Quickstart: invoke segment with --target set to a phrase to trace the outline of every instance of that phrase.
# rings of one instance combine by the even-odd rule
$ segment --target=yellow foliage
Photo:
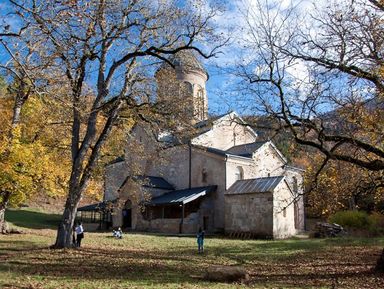
[[[52,196],[64,195],[68,180],[70,164],[70,160],[67,152],[60,151],[54,146],[48,144],[60,144],[60,142],[68,142],[68,140],[58,138],[60,130],[57,127],[51,131],[46,129],[49,122],[54,118],[59,118],[49,113],[50,107],[46,104],[36,97],[30,97],[23,108],[22,111],[20,124],[11,130],[12,100],[8,100],[2,99],[3,107],[5,111],[3,118],[4,121],[0,123],[2,134],[0,141],[0,191],[7,191],[11,192],[10,205],[15,206],[19,205],[27,200],[37,194],[46,194]]]
[[[384,201],[384,188],[379,188],[373,189],[367,185],[375,185],[369,181],[380,176],[380,172],[370,172],[348,163],[332,161],[327,164],[318,177],[316,186],[308,195],[309,214],[315,216],[321,216],[326,217],[340,210],[355,209],[363,207],[364,210],[368,208],[375,209],[380,206]],[[322,157],[318,154],[313,157],[312,163],[307,169],[305,178],[307,187],[311,187],[314,176],[318,168],[318,165],[322,163]]]

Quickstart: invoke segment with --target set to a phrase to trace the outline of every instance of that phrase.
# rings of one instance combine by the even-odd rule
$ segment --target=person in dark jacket
[[[198,253],[203,253],[204,251],[204,237],[205,233],[200,226],[198,233],[197,234],[197,241],[198,249]]]

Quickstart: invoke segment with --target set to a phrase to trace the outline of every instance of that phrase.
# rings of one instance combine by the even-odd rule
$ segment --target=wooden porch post
[[[179,233],[181,234],[183,233],[183,229],[184,215],[185,207],[183,202],[181,205],[182,209],[181,220],[180,224]]]

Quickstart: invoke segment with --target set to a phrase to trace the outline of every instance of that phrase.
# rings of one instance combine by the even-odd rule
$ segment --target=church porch
[[[161,196],[154,198],[147,204],[145,206],[137,223],[136,229],[141,230],[154,232],[178,234],[194,234],[201,227],[208,231],[212,231],[213,225],[212,203],[209,195],[216,190],[216,186],[209,186],[207,187],[203,187],[172,191]]]

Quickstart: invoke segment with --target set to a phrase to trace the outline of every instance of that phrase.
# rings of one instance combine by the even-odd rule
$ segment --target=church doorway
[[[203,229],[204,231],[208,231],[209,225],[208,227],[209,222],[209,218],[208,216],[204,216],[203,219]]]
[[[127,200],[122,211],[123,221],[123,227],[124,229],[131,228],[132,226],[132,202],[129,200]]]

